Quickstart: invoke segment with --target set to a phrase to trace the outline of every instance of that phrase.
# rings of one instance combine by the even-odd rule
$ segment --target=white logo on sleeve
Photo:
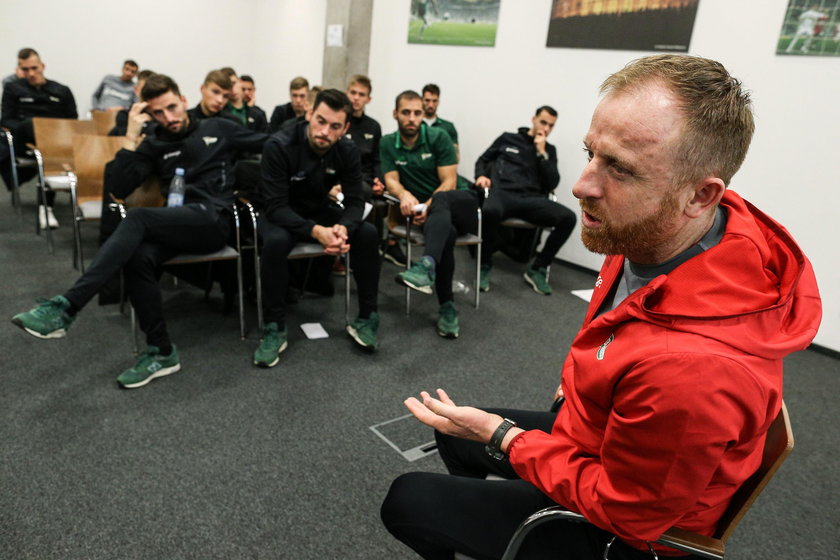
[[[218,137],[217,137],[206,136],[201,139],[205,142],[206,146],[209,146],[214,143],[218,141]]]
[[[370,140],[374,138],[374,135],[369,133],[366,133],[365,132],[364,137],[366,140]]]

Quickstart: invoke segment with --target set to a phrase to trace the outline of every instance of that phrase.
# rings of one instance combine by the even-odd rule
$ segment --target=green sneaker
[[[459,334],[458,313],[452,301],[442,303],[439,309],[439,314],[437,322],[437,332],[439,336],[452,339],[458,338]]]
[[[548,283],[547,274],[547,269],[545,268],[534,269],[529,267],[523,276],[525,280],[534,290],[536,292],[543,295],[552,295],[552,289]]]
[[[479,289],[483,292],[488,292],[490,288],[490,279],[492,267],[492,264],[482,264],[480,270]]]
[[[379,323],[379,315],[373,311],[367,319],[357,317],[351,324],[346,327],[347,332],[362,349],[372,352],[376,350],[378,345],[377,334]]]
[[[396,282],[403,285],[426,294],[432,294],[435,277],[434,266],[431,257],[424,256],[419,260],[409,269],[396,275]]]
[[[285,329],[280,330],[277,323],[272,322],[265,325],[263,329],[263,335],[259,348],[254,352],[253,361],[254,365],[261,367],[268,368],[275,366],[279,360],[279,354],[283,352],[288,346],[287,339],[287,333]]]
[[[33,336],[44,339],[61,338],[66,335],[66,331],[75,320],[75,316],[68,315],[67,311],[70,307],[70,302],[63,296],[59,295],[48,300],[39,300],[39,305],[31,310],[14,316],[11,320],[14,324]]]
[[[159,354],[159,348],[154,346],[149,346],[146,351],[140,354],[136,363],[133,367],[121,373],[117,379],[118,383],[124,388],[130,389],[140,387],[146,385],[153,379],[174,373],[181,369],[179,358],[176,347],[173,344],[172,351],[169,356],[163,356]]]

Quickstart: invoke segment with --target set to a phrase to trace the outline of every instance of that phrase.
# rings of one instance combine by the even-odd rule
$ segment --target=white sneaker
[[[56,229],[60,226],[54,214],[52,207],[46,207],[41,205],[39,208],[39,224],[41,229],[46,229],[48,225],[50,229]],[[43,210],[46,208],[46,212]]]

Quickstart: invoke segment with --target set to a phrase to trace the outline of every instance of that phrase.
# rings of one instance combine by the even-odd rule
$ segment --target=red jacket
[[[582,514],[591,522],[641,549],[674,525],[710,536],[734,492],[758,467],[766,431],[782,405],[782,357],[807,347],[817,332],[821,316],[821,304],[812,267],[787,230],[731,191],[727,191],[721,203],[728,211],[727,229],[719,244],[694,257],[635,292],[612,311],[593,317],[623,268],[623,256],[605,258],[584,323],[574,341],[561,373],[565,401],[550,433],[529,430],[515,437],[509,448],[510,461],[517,473],[563,506]]]

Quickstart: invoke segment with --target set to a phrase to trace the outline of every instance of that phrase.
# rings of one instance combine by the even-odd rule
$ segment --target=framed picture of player
[[[777,46],[776,54],[796,56],[808,55],[813,56],[840,56],[840,0],[790,0],[783,22]]]
[[[495,42],[500,0],[411,0],[408,34],[408,43],[457,45],[464,46],[494,46]]]
[[[675,52],[688,52],[699,0],[553,0],[551,10],[547,41],[546,46],[553,47]]]

